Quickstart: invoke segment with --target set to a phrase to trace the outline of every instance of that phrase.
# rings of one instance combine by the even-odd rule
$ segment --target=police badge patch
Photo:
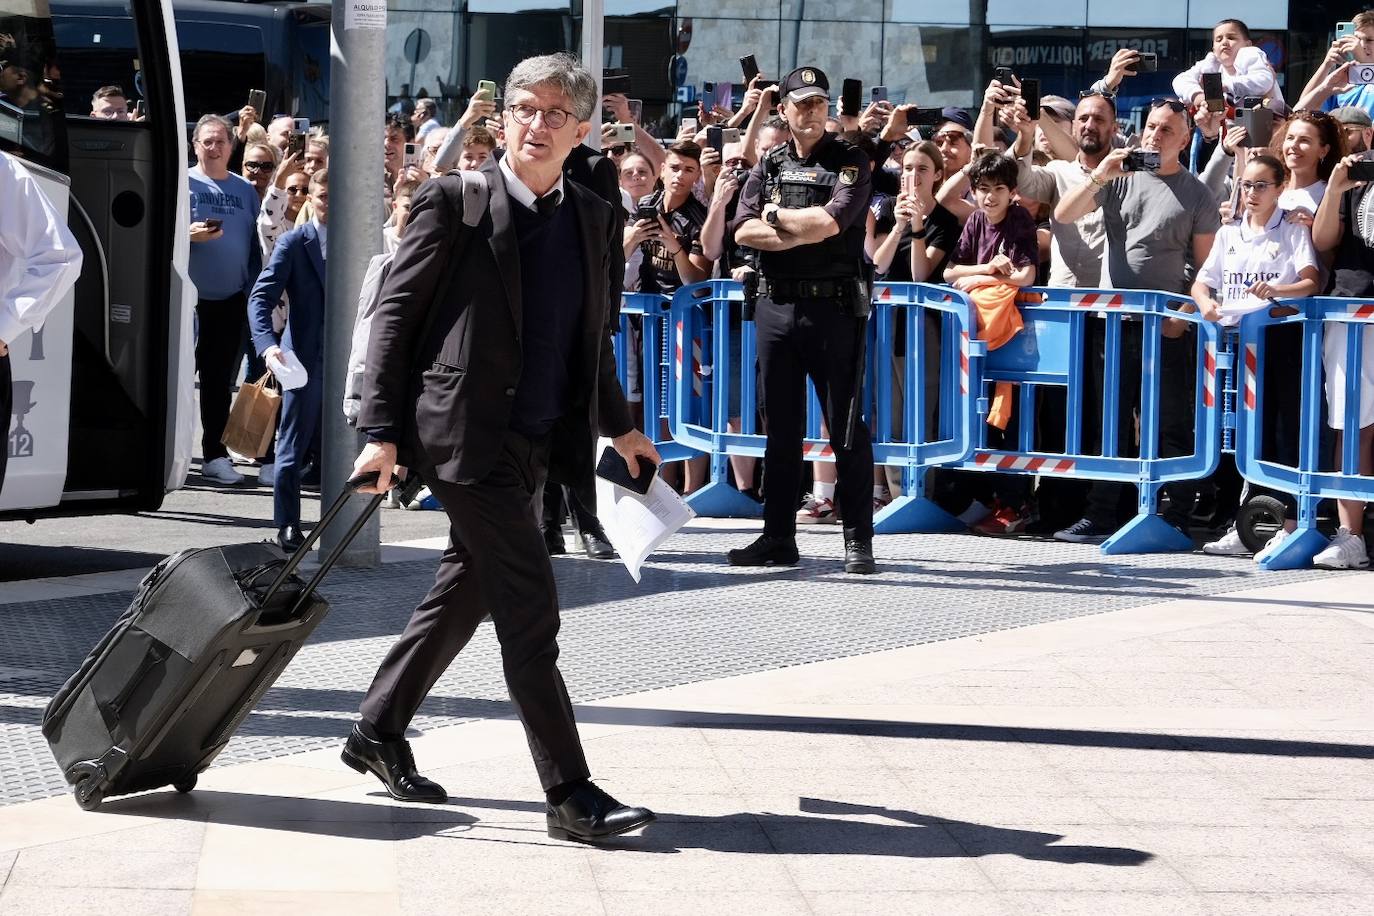
[[[808,85],[815,83],[816,78],[815,73],[811,70],[807,69],[802,71],[800,75],[801,80]]]
[[[857,181],[859,169],[855,166],[848,166],[841,169],[839,175],[839,182],[844,185],[852,185]]]

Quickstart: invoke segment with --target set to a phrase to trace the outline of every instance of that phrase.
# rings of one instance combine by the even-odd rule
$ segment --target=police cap
[[[829,98],[829,84],[826,75],[818,68],[806,66],[796,68],[785,76],[779,84],[779,94],[782,99],[796,103],[806,98],[819,97]]]

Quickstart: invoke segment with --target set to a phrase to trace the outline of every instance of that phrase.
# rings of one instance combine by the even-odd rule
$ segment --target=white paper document
[[[656,475],[647,493],[643,496],[598,477],[596,483],[598,515],[609,541],[615,548],[630,574],[637,583],[641,580],[640,566],[659,546],[696,515],[670,485]],[[606,440],[602,440],[601,447],[607,445]]]

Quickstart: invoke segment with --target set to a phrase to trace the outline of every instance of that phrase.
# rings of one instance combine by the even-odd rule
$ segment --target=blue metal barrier
[[[623,390],[629,392],[630,354],[637,351],[645,431],[665,461],[683,460],[699,454],[694,450],[672,439],[667,400],[668,374],[671,370],[673,341],[669,327],[669,298],[658,294],[626,293],[622,298],[618,332],[613,340],[618,378]]]
[[[1297,531],[1261,561],[1260,566],[1267,569],[1287,569],[1307,566],[1328,541],[1316,528],[1317,503],[1326,498],[1374,501],[1374,477],[1359,475],[1360,384],[1366,344],[1374,345],[1374,301],[1314,296],[1308,299],[1283,301],[1282,305],[1297,310],[1296,314],[1275,316],[1270,309],[1247,314],[1241,321],[1239,335],[1241,390],[1236,440],[1236,460],[1242,475],[1255,483],[1295,495],[1298,511]],[[1261,458],[1268,443],[1263,442],[1263,419],[1265,411],[1264,361],[1267,328],[1298,324],[1302,332],[1301,405],[1297,466],[1289,466]],[[1323,471],[1320,446],[1325,402],[1323,391],[1324,360],[1323,345],[1328,337],[1345,348],[1344,413],[1340,424],[1345,431],[1336,468]]]
[[[982,368],[981,383],[1012,382],[1020,387],[1015,407],[1021,417],[1035,418],[1036,400],[1041,388],[1063,388],[1067,399],[1063,451],[1036,451],[1034,421],[1020,423],[1016,451],[987,449],[985,426],[974,455],[961,466],[966,469],[1007,473],[1077,477],[1134,484],[1139,488],[1138,515],[1101,545],[1106,554],[1192,550],[1192,540],[1156,514],[1159,493],[1165,483],[1203,478],[1215,471],[1220,455],[1221,413],[1215,384],[1220,330],[1197,313],[1183,314],[1170,308],[1188,298],[1158,291],[1095,290],[1035,288],[1024,290],[1018,300],[1026,328],[1001,348],[989,352]],[[1173,317],[1193,325],[1197,373],[1193,409],[1194,450],[1190,455],[1160,456],[1163,325]],[[1083,399],[1086,393],[1084,358],[1093,358],[1086,345],[1087,320],[1098,312],[1105,319],[1101,454],[1088,454],[1083,443]],[[1137,405],[1121,403],[1122,347],[1125,320],[1141,323],[1141,401],[1139,405],[1139,457],[1128,457],[1118,435],[1120,411],[1133,409]]]

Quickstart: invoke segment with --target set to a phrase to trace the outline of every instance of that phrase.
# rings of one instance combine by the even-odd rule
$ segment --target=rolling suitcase
[[[94,811],[105,798],[169,785],[187,793],[328,612],[328,604],[315,589],[384,497],[377,495],[307,584],[295,572],[325,528],[333,522],[354,489],[376,480],[376,474],[352,480],[299,549],[288,559],[275,544],[265,542],[186,550],[162,560],[143,580],[130,606],[51,701],[44,712],[42,730],[81,808]]]

